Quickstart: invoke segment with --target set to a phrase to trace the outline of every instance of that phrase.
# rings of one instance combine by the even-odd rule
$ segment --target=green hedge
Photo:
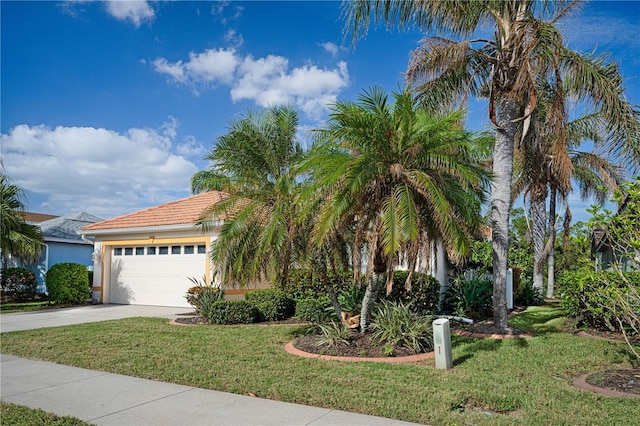
[[[310,298],[316,298],[326,296],[329,292],[329,288],[333,288],[336,293],[338,293],[352,284],[353,280],[353,275],[349,273],[329,274],[324,281],[319,274],[313,274],[306,270],[298,269],[290,271],[288,284],[284,285],[279,285],[277,288],[285,292],[291,298],[295,300]]]
[[[296,301],[295,313],[295,317],[301,320],[307,321],[318,324],[326,322],[324,321],[329,315],[328,311],[332,306],[332,305],[328,297],[322,297],[318,298],[310,298],[300,299]]]
[[[605,271],[597,272],[589,270],[580,270],[573,272],[565,272],[558,277],[558,289],[563,307],[569,317],[577,318],[585,325],[596,328],[614,330],[620,328],[614,318],[615,307],[609,302],[616,291],[628,291],[628,285],[623,278],[616,272]],[[629,281],[630,285],[640,288],[640,272],[629,272],[624,274],[624,278]]]
[[[288,296],[284,291],[277,289],[262,289],[249,292],[245,295],[245,300],[254,305],[257,309],[259,313],[259,319],[266,321],[277,321],[286,319],[292,317],[295,311],[295,303],[294,299]]]
[[[205,318],[210,322],[214,324],[247,324],[255,322],[258,316],[258,312],[255,306],[246,300],[220,300],[213,303],[209,306],[208,311],[204,313]]]
[[[50,299],[58,303],[63,303],[80,304],[86,302],[90,295],[89,273],[86,266],[74,263],[60,263],[54,265],[47,271],[46,278],[46,284]]]
[[[437,312],[439,300],[440,284],[436,278],[430,275],[418,272],[414,273],[412,278],[410,291],[406,290],[405,283],[408,276],[408,271],[394,271],[393,286],[391,293],[388,296],[384,287],[380,289],[379,299],[395,303],[401,303],[410,306],[413,312],[422,315],[429,315]]]

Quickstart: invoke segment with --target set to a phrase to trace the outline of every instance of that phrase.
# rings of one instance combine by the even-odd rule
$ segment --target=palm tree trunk
[[[544,289],[543,264],[542,258],[545,244],[546,224],[546,184],[538,183],[531,187],[531,199],[532,221],[533,222],[532,233],[534,253],[534,258],[533,273],[534,277],[533,284],[535,288],[539,289],[541,295]]]
[[[376,244],[375,253],[372,260],[369,256],[369,262],[373,261],[373,269],[362,301],[362,305],[360,315],[360,327],[362,334],[368,329],[370,314],[377,297],[380,288],[386,281],[386,276],[387,267],[384,254],[382,252],[382,248]]]
[[[556,190],[552,187],[550,194],[549,217],[549,241],[551,245],[548,257],[548,269],[547,292],[547,298],[553,298],[554,296],[555,265],[554,250],[556,234],[556,202],[557,194]]]
[[[367,286],[362,302],[362,306],[360,314],[360,328],[363,333],[367,330],[370,320],[370,315],[378,294],[379,290],[386,280],[385,272],[374,272],[372,274]]]
[[[514,142],[517,124],[512,121],[517,118],[517,102],[512,99],[503,98],[498,101],[497,110],[497,119],[499,127],[497,131],[494,151],[493,166],[494,179],[492,191],[491,209],[494,283],[493,294],[493,317],[495,327],[507,329],[507,308],[506,293],[508,257],[508,229],[511,204],[511,188],[513,164]]]

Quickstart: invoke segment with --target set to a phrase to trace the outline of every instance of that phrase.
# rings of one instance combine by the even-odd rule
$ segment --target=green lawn
[[[299,326],[210,326],[188,327],[170,325],[167,320],[139,318],[2,334],[2,352],[19,356],[48,360],[65,364],[176,383],[267,398],[437,425],[450,424],[609,424],[613,425],[634,424],[640,416],[640,400],[605,397],[575,389],[570,383],[579,374],[614,367],[630,367],[632,361],[625,344],[578,337],[558,332],[555,328],[563,324],[562,312],[557,308],[540,307],[529,309],[512,320],[512,325],[538,333],[536,338],[496,340],[454,337],[454,369],[436,370],[432,359],[420,365],[398,365],[363,362],[351,363],[298,358],[285,352],[282,347],[303,329]]]
[[[49,413],[39,409],[33,409],[26,407],[8,403],[0,402],[0,424],[4,425],[21,426],[31,426],[35,425],[42,426],[88,426],[90,424],[76,418],[64,416],[64,417]]]
[[[0,304],[0,313],[8,313],[30,311],[32,311],[55,308],[55,304],[49,301],[39,301],[37,302],[11,303],[6,303]]]

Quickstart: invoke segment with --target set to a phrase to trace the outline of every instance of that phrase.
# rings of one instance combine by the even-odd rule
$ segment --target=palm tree
[[[469,252],[471,234],[480,219],[480,206],[484,199],[484,190],[489,182],[489,173],[477,164],[490,153],[485,139],[475,138],[459,126],[463,114],[456,112],[440,117],[428,114],[418,107],[415,97],[408,88],[394,94],[394,104],[390,103],[387,94],[377,86],[359,96],[357,102],[345,101],[334,104],[327,127],[312,131],[316,142],[302,168],[310,172],[323,202],[312,237],[318,246],[347,227],[353,226],[355,251],[366,251],[368,280],[360,318],[361,331],[366,331],[371,307],[386,276],[387,291],[391,290],[393,270],[404,252],[414,259],[417,255],[417,242],[441,240],[453,259]],[[415,260],[408,263],[415,266]]]
[[[613,164],[603,155],[598,155],[597,149],[608,145],[607,135],[602,135],[602,117],[599,113],[586,114],[568,123],[564,122],[556,116],[565,116],[565,99],[571,95],[563,88],[554,87],[546,82],[538,85],[538,104],[532,115],[531,126],[525,138],[521,148],[522,155],[516,156],[521,164],[514,175],[513,194],[523,193],[530,201],[531,208],[534,261],[534,285],[542,294],[543,288],[543,270],[545,261],[549,260],[549,274],[547,297],[553,297],[553,250],[556,232],[555,212],[558,195],[565,201],[572,190],[572,180],[577,181],[580,186],[580,194],[583,199],[594,197],[600,204],[604,203],[608,194],[612,194],[623,180],[621,168]],[[595,148],[589,152],[579,150],[585,140],[593,141]],[[548,229],[546,203],[549,195],[549,206]],[[567,203],[566,217],[570,217],[570,209]],[[546,234],[549,238],[545,247]]]
[[[616,64],[606,64],[602,58],[581,55],[565,48],[562,36],[555,26],[556,22],[578,7],[581,1],[478,0],[470,2],[440,0],[376,1],[358,0],[344,3],[347,26],[355,36],[368,30],[371,21],[394,25],[403,30],[415,26],[425,31],[435,31],[456,37],[468,37],[490,24],[495,29],[492,37],[459,41],[430,36],[412,55],[407,74],[408,81],[416,85],[421,102],[429,108],[448,108],[469,96],[488,92],[490,120],[497,128],[493,162],[494,181],[491,204],[493,246],[494,300],[494,325],[499,328],[507,328],[506,279],[508,244],[508,224],[511,205],[511,185],[516,137],[526,135],[537,98],[535,81],[546,80],[559,69],[564,70],[566,78],[576,87],[582,85],[578,99],[589,102],[602,110],[609,119],[611,133],[627,130],[621,118],[634,116],[638,113],[624,105],[621,78]],[[620,149],[629,148],[639,150],[636,138],[636,145],[627,139],[616,146]]]
[[[212,219],[225,217],[219,238],[212,244],[212,259],[224,281],[238,283],[243,285],[265,278],[279,284],[287,283],[290,267],[294,259],[294,241],[298,228],[295,220],[298,214],[295,200],[300,183],[292,167],[300,158],[303,152],[296,135],[298,123],[297,113],[292,107],[278,106],[261,112],[249,111],[242,118],[231,122],[228,133],[219,137],[216,145],[206,157],[212,164],[208,170],[197,173],[192,179],[192,191],[197,192],[215,190],[225,191],[229,195],[203,213],[198,223],[205,231],[216,224]]]
[[[3,172],[0,176],[0,251],[4,260],[3,265],[7,265],[8,256],[16,256],[29,263],[35,260],[39,257],[44,241],[39,227],[34,225],[27,224],[24,219],[24,205],[23,201],[24,193],[22,189],[18,186],[10,183],[8,178]]]

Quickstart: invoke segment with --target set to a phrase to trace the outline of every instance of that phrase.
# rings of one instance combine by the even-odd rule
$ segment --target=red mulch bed
[[[586,383],[597,388],[604,390],[603,394],[607,395],[606,390],[610,390],[640,397],[640,369],[611,369],[607,370],[588,374],[584,379]],[[568,319],[565,324],[563,331],[580,337],[600,339],[615,342],[626,343],[623,335],[621,332],[606,330],[600,330],[592,328],[579,328],[579,322],[575,319]],[[640,336],[630,336],[631,343],[636,345],[640,344]]]
[[[349,334],[348,340],[349,344],[325,345],[320,344],[322,336],[314,334],[306,335],[298,339],[293,343],[294,347],[302,351],[322,355],[349,357],[374,358],[385,357],[389,356],[385,351],[385,345],[373,338],[371,332],[361,333],[358,331],[354,331]],[[416,355],[416,352],[408,348],[402,347],[396,347],[393,352],[393,356],[398,357]]]
[[[640,396],[640,369],[613,369],[589,374],[585,380],[588,384],[600,388],[613,390],[619,392],[631,394]]]

